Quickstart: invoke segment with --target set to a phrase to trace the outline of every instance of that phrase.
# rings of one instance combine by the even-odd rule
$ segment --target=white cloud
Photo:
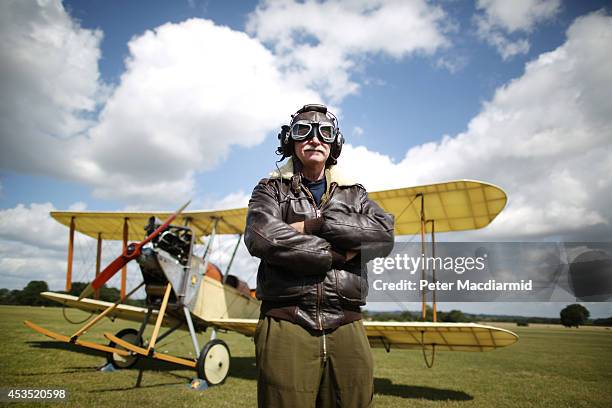
[[[206,208],[220,209],[237,208],[242,208],[247,206],[250,198],[250,191],[248,195],[244,191],[240,190],[240,191],[229,194],[220,200],[216,201],[209,207],[207,206]]]
[[[436,60],[435,65],[437,68],[444,69],[448,70],[452,75],[462,70],[467,66],[468,62],[467,57],[463,56],[456,56],[454,57],[441,57]]]
[[[352,131],[352,136],[355,137],[360,137],[364,134],[364,130],[362,127],[358,126],[354,126],[353,130]]]
[[[52,218],[49,213],[56,210],[51,203],[32,203],[27,206],[20,204],[12,208],[0,210],[0,287],[22,289],[30,280],[45,280],[52,290],[63,290],[65,286],[67,262],[67,252],[69,229]],[[72,281],[88,281],[94,278],[95,270],[96,240],[75,232]],[[121,243],[117,241],[104,241],[102,248],[102,268],[121,253]],[[137,264],[128,264],[128,287],[133,287],[140,275]],[[69,206],[70,210],[80,211],[86,208],[80,201]],[[108,284],[117,288],[120,284],[120,277],[118,273]]]
[[[501,236],[518,238],[560,235],[592,239],[603,238],[611,231],[612,211],[608,203],[612,201],[612,113],[612,104],[607,91],[612,88],[612,18],[601,13],[594,13],[576,20],[568,30],[566,43],[552,52],[543,54],[526,65],[524,74],[498,89],[492,99],[484,104],[482,111],[471,120],[466,131],[454,136],[446,136],[439,142],[423,144],[410,149],[399,163],[395,163],[388,157],[361,147],[345,146],[340,162],[358,176],[370,190],[423,184],[459,178],[480,179],[502,186],[509,195],[509,206],[491,226],[483,231],[484,236]],[[363,162],[371,163],[365,170]]]
[[[322,101],[317,93],[277,70],[275,56],[257,41],[244,34],[202,19],[193,19],[175,24],[168,23],[130,40],[126,69],[115,89],[106,93],[105,103],[97,118],[86,119],[96,108],[103,87],[98,80],[101,32],[82,29],[66,12],[58,1],[48,2],[2,2],[0,61],[3,74],[0,113],[2,119],[1,166],[16,171],[36,172],[83,182],[93,188],[94,197],[120,199],[128,204],[148,208],[174,204],[173,197],[192,195],[194,188],[194,173],[212,168],[225,159],[231,145],[254,146],[285,119],[285,112],[293,111],[305,101]]]
[[[101,31],[83,29],[71,20],[59,1],[0,1],[0,70],[2,77],[0,84],[0,161],[2,167],[33,172],[46,172],[50,169],[58,168],[63,169],[62,154],[70,148],[73,138],[87,130],[92,123],[89,117],[100,101],[104,88],[100,83],[97,62],[100,57],[99,45],[102,38]]]
[[[557,16],[561,9],[561,0],[517,0],[513,1],[497,0],[479,0],[476,7],[480,12],[473,17],[477,27],[477,33],[480,38],[496,48],[504,60],[519,54],[526,54],[530,48],[530,43],[524,36],[533,31],[536,25]],[[523,35],[523,37],[517,36],[517,34]]]
[[[391,0],[365,1],[340,0],[334,1],[311,1],[299,2],[287,0],[268,0],[259,5],[249,17],[247,30],[263,42],[272,46],[280,59],[280,66],[295,80],[321,89],[325,96],[337,102],[347,95],[357,91],[359,85],[351,79],[351,74],[359,65],[366,55],[382,54],[398,59],[415,53],[430,54],[449,43],[442,33],[447,29],[445,15],[442,9],[420,0],[408,2]]]
[[[193,190],[193,172],[211,169],[224,159],[232,145],[252,146],[261,142],[267,133],[281,123],[287,111],[291,111],[305,100],[321,100],[316,93],[285,78],[274,66],[274,56],[257,41],[244,34],[206,20],[192,19],[178,24],[166,24],[129,41],[130,56],[120,84],[105,106],[99,124],[90,132],[91,140],[83,150],[85,159],[77,162],[84,178],[97,182],[96,194],[101,197],[133,194],[142,197],[158,195],[160,190],[169,195],[184,195]],[[103,174],[105,181],[99,180]]]
[[[40,248],[53,249],[65,249],[66,241],[68,234],[66,228],[51,218],[49,213],[55,210],[54,206],[50,203],[32,203],[29,207],[19,204],[13,208],[0,210],[0,239],[9,241],[18,242]]]
[[[66,260],[43,257],[37,253],[30,257],[24,257],[19,255],[11,255],[9,254],[0,258],[0,287],[12,289],[21,289],[27,285],[27,283],[33,280],[45,280],[51,290],[63,290],[65,283]]]
[[[66,263],[66,252],[68,237],[68,229],[51,218],[49,212],[55,210],[54,206],[50,203],[33,203],[28,206],[20,204],[12,208],[0,210],[0,287],[15,288],[22,289],[30,280],[45,280],[53,289],[62,289],[65,283]],[[76,240],[82,243],[83,236],[77,234]]]
[[[560,11],[561,5],[561,0],[515,0],[511,2],[500,0],[478,0],[477,8],[484,11],[488,20],[497,26],[499,26],[508,32],[523,31],[527,32],[532,30],[537,23],[544,21],[553,17]]]
[[[0,158],[3,168],[79,181],[92,188],[94,197],[123,201],[129,207],[147,208],[175,206],[175,196],[193,196],[196,174],[213,168],[226,158],[231,146],[252,146],[257,144],[303,102],[323,102],[317,90],[335,102],[356,89],[358,85],[349,78],[362,57],[380,53],[398,58],[417,53],[431,53],[448,43],[442,33],[445,13],[421,0],[411,3],[384,1],[371,4],[350,2],[264,3],[250,16],[249,27],[258,38],[200,19],[165,24],[135,37],[130,41],[125,71],[114,89],[108,89],[100,82],[98,68],[102,32],[84,29],[68,15],[58,0],[34,2],[1,2],[0,32],[5,40],[0,47],[0,65],[3,75],[0,113],[2,121]],[[287,20],[286,15],[297,11],[305,12],[315,24],[305,27],[295,18]],[[273,39],[282,32],[299,51],[288,49]],[[318,45],[312,46],[300,40],[298,32],[317,37]],[[315,60],[318,69],[303,77],[302,72]],[[274,43],[275,54],[264,47],[259,40]],[[278,27],[269,25],[278,18],[286,22]]]

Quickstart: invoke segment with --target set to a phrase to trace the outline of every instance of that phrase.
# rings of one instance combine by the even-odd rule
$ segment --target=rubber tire
[[[107,353],[107,362],[111,364],[118,369],[128,369],[134,366],[137,362],[139,358],[139,354],[133,354],[127,357],[119,356],[114,353]],[[122,339],[138,346],[142,346],[143,342],[141,337],[138,339],[138,331],[132,328],[127,328],[121,330],[115,334],[115,337]],[[124,348],[115,344],[116,343],[111,340],[107,346],[122,349]],[[131,340],[138,340],[137,344]]]
[[[225,342],[219,339],[215,339],[207,343],[202,350],[198,358],[196,366],[198,377],[205,380],[210,385],[217,385],[224,382],[228,375],[230,366],[231,356],[229,348]]]

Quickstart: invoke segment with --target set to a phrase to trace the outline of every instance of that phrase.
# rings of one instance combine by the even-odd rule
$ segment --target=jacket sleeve
[[[292,271],[304,274],[324,274],[331,268],[332,260],[331,246],[325,239],[312,235],[303,234],[297,231],[283,220],[280,205],[274,188],[263,179],[255,188],[249,202],[244,240],[247,248],[251,255],[255,256],[268,263],[282,267],[290,267]]]
[[[363,188],[359,187],[360,192],[359,197],[361,204],[361,212],[349,213],[331,210],[322,212],[322,221],[316,235],[331,243],[333,247],[343,250],[353,250],[360,251],[362,260],[367,261],[374,258],[387,256],[393,248],[394,242],[394,216],[385,212],[378,204],[368,198],[368,194]]]

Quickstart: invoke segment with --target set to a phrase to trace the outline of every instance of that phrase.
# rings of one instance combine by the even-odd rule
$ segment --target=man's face
[[[298,142],[294,142],[294,148],[297,157],[305,167],[315,166],[322,163],[324,164],[330,155],[330,145],[319,139],[317,129],[317,133],[313,138]]]

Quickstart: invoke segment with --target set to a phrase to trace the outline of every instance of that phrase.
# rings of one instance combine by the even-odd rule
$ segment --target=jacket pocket
[[[341,270],[334,270],[336,285],[336,292],[340,298],[354,305],[365,305],[368,289],[367,277],[362,277],[359,272],[355,273],[351,271]]]

